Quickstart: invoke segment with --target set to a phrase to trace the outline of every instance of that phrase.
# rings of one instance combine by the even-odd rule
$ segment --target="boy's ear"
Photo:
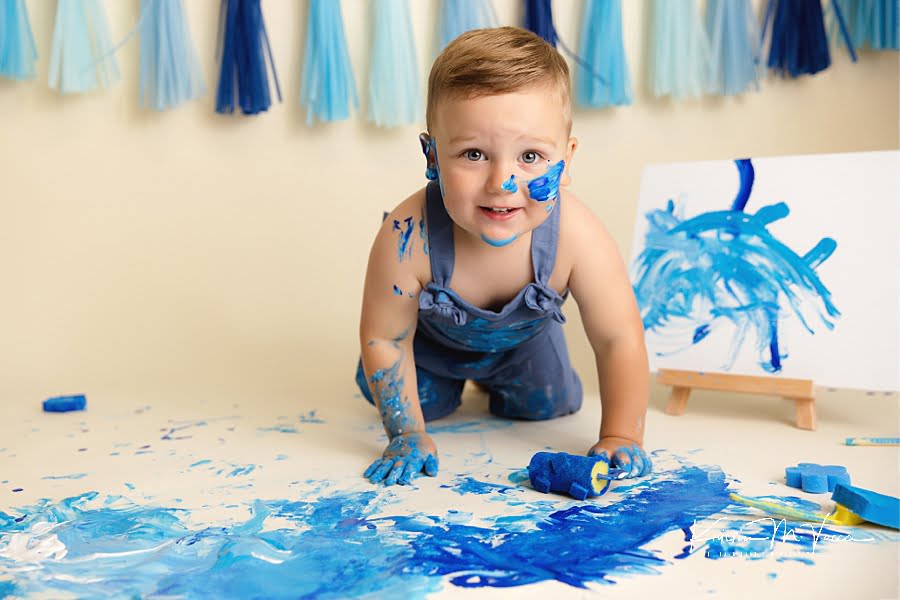
[[[568,140],[566,149],[565,158],[566,163],[564,172],[561,179],[561,186],[567,186],[571,184],[571,176],[570,172],[573,156],[578,144],[578,140],[574,137],[570,137]]]
[[[432,181],[437,180],[438,176],[436,165],[436,150],[433,138],[426,132],[419,133],[419,139],[422,149],[422,151],[426,158],[426,169],[425,173],[426,179]]]

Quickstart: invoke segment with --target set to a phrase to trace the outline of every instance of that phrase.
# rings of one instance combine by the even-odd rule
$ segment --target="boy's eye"
[[[521,158],[524,163],[529,164],[535,164],[540,159],[540,155],[536,152],[532,151],[528,151],[523,153]]]
[[[465,156],[468,160],[473,161],[478,161],[483,160],[484,156],[481,151],[472,149],[465,152]]]

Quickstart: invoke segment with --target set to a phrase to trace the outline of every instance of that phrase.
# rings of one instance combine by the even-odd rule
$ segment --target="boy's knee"
[[[578,411],[582,404],[583,392],[580,379],[573,369],[569,378],[562,378],[556,382],[533,386],[521,384],[494,386],[486,385],[489,395],[489,411],[499,417],[529,420],[545,420],[564,416]]]

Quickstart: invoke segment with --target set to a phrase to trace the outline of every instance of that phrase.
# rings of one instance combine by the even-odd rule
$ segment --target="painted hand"
[[[392,485],[396,483],[403,485],[410,484],[413,478],[417,476],[424,470],[425,474],[429,476],[435,476],[438,471],[438,459],[436,447],[430,436],[424,432],[414,432],[397,435],[392,439],[381,457],[373,462],[364,473],[364,477],[368,478],[371,483],[378,483],[383,481],[385,485]]]
[[[641,446],[626,438],[604,436],[588,452],[589,457],[604,454],[611,456],[610,467],[619,469],[623,473],[622,478],[641,477],[652,473],[652,463],[650,457]]]

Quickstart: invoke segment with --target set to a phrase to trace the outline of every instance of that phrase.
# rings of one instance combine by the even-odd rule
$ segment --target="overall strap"
[[[555,205],[552,212],[546,220],[532,232],[531,250],[535,281],[542,285],[547,286],[555,264],[559,232],[559,224],[561,205],[561,198],[555,199]]]
[[[452,221],[446,211],[438,182],[430,181],[426,187],[426,214],[430,262],[433,282],[439,286],[446,287],[451,278],[454,266],[454,246]]]

